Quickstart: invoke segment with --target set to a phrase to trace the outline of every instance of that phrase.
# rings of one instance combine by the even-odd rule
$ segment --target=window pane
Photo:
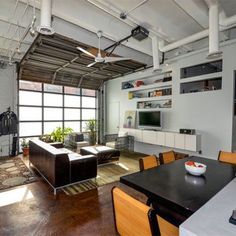
[[[84,89],[82,89],[82,95],[89,96],[94,96],[95,98],[96,94],[96,90]]]
[[[86,120],[95,119],[95,109],[82,109],[82,120]]]
[[[42,120],[42,108],[30,107],[19,107],[19,118],[21,121],[34,120]]]
[[[96,107],[95,103],[95,99],[97,98],[91,97],[82,97],[82,107],[95,108]]]
[[[83,121],[82,124],[82,132],[88,131],[86,127],[86,121]]]
[[[19,104],[22,105],[40,105],[38,106],[42,105],[42,94],[38,92],[19,91]]]
[[[62,108],[44,108],[44,120],[62,120]]]
[[[80,132],[80,122],[65,122],[64,125],[65,128],[72,128],[74,132]]]
[[[62,86],[49,84],[44,84],[44,91],[49,92],[62,93]]]
[[[64,87],[64,92],[67,94],[71,94],[80,95],[80,88],[70,87]]]
[[[44,96],[44,105],[47,106],[62,106],[62,95],[56,94],[49,94],[45,93]]]
[[[57,128],[58,127],[62,127],[62,122],[44,122],[44,134],[49,134],[53,132],[53,130]]]
[[[80,107],[80,96],[65,95],[65,107]]]
[[[19,130],[20,128],[20,136],[32,136],[41,135],[42,131],[42,123],[40,122],[23,122],[25,123],[20,123]]]
[[[41,83],[26,81],[20,80],[19,83],[19,88],[22,89],[28,90],[41,91],[42,89],[42,85]]]
[[[65,110],[65,114],[64,119],[67,120],[80,120],[80,110],[78,109],[70,109],[66,108]]]

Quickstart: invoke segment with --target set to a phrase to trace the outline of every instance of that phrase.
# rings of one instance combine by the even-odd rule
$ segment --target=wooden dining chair
[[[154,155],[149,155],[151,156],[147,156],[139,159],[139,163],[140,171],[141,171],[151,168],[156,167],[160,165],[159,162],[158,158]]]
[[[115,226],[118,233],[122,236],[148,236],[152,235],[159,236],[179,236],[178,228],[174,226],[160,217],[156,215],[156,211],[151,208],[140,202],[124,192],[117,187],[112,188],[112,197],[114,216]]]
[[[175,152],[173,151],[167,151],[169,152],[164,152],[159,154],[159,158],[160,164],[165,164],[170,163],[175,161]]]
[[[218,156],[218,160],[222,162],[224,162],[232,164],[236,164],[236,153],[227,152],[223,151],[220,151]]]

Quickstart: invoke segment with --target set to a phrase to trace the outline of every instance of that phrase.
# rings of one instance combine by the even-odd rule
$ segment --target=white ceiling
[[[82,27],[92,32],[99,30],[103,30],[105,38],[117,41],[129,35],[132,28],[139,24],[145,26],[150,32],[150,37],[155,35],[169,43],[183,38],[208,28],[208,10],[204,0],[150,0],[129,13],[126,20],[121,20],[119,16],[121,12],[130,10],[143,0],[121,0],[117,1],[111,0],[54,0],[52,12],[55,17],[53,26],[63,34],[63,28],[61,24],[62,19],[68,26],[65,31],[65,35],[83,41],[89,42],[93,46],[97,45],[96,35],[91,36],[92,40],[90,39],[86,40],[85,37],[75,36],[75,27]],[[0,55],[9,57],[12,53],[23,34],[25,29],[31,21],[32,17],[32,7],[26,8],[26,3],[33,4],[34,0],[19,0],[14,16],[14,8],[17,0],[0,0]],[[146,39],[140,42],[132,38],[123,44],[147,55],[152,55],[151,48],[151,38]],[[236,13],[236,0],[218,0],[222,9],[223,9],[228,17]],[[22,54],[15,54],[15,58],[21,58],[34,39],[28,35],[23,42],[21,49]],[[113,42],[103,39],[102,46],[105,47]],[[37,20],[36,25],[39,25],[40,14],[37,10]],[[117,48],[116,53],[124,54],[121,49]],[[36,0],[36,7],[40,8],[40,1]],[[192,47],[189,45],[184,48],[191,51]],[[14,23],[9,30],[9,21]],[[23,15],[25,9],[25,15]]]

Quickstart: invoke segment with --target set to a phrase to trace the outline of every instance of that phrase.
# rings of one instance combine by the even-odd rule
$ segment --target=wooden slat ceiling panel
[[[54,36],[48,36],[38,35],[37,37],[26,54],[23,58],[20,64],[19,79],[33,81],[37,82],[52,83],[60,85],[78,87],[90,89],[99,89],[103,82],[117,77],[124,74],[131,73],[141,68],[145,68],[145,64],[133,60],[125,61],[121,61],[114,63],[98,63],[88,69],[87,65],[93,62],[94,59],[78,51],[75,47],[79,46],[94,53],[98,50],[97,49],[88,45],[76,41],[57,34],[52,35]]]

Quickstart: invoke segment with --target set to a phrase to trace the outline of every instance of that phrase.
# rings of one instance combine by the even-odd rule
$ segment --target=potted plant
[[[97,132],[96,127],[97,129],[97,123],[95,119],[92,119],[86,122],[86,130],[88,131],[89,135],[89,141],[90,145],[95,145],[96,143],[97,136]]]
[[[51,139],[51,135],[49,134],[46,134],[42,135],[38,138],[42,141],[47,143],[51,143],[54,141]]]
[[[54,141],[52,142],[62,142],[63,144],[64,138],[64,137],[73,132],[73,129],[68,127],[63,129],[64,128],[58,127],[54,130],[53,131],[50,136],[52,137],[50,138]]]
[[[29,154],[29,141],[27,141],[24,137],[21,143],[22,150],[23,152],[23,156],[28,156]]]

